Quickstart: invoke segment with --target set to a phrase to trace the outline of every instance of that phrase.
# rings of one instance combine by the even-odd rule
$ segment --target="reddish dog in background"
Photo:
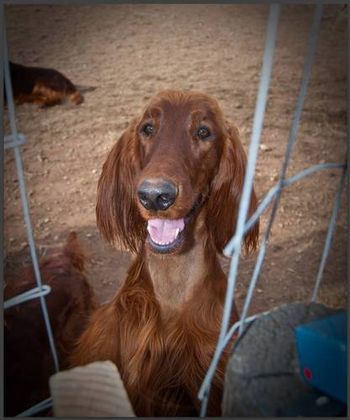
[[[49,397],[49,377],[55,372],[39,298],[5,309],[4,316],[5,324],[4,328],[5,404],[5,416],[14,416]],[[51,287],[51,291],[46,297],[47,306],[61,368],[67,367],[67,356],[71,353],[73,345],[85,326],[88,317],[96,306],[94,294],[84,274],[85,256],[75,233],[71,233],[63,250],[42,261],[39,265],[43,284],[47,284]],[[5,299],[9,299],[36,286],[35,276],[32,267],[27,267],[24,271],[14,278],[6,279]]]
[[[99,360],[112,360],[118,367],[137,416],[193,416],[199,413],[197,394],[215,350],[222,318],[227,279],[220,266],[218,255],[233,234],[245,175],[246,155],[240,142],[237,129],[225,119],[217,102],[205,94],[193,92],[163,91],[153,98],[143,114],[132,122],[108,155],[98,184],[97,223],[104,237],[111,243],[119,243],[137,254],[129,270],[125,281],[112,300],[98,309],[92,316],[71,358],[72,365],[80,365]],[[219,416],[228,350],[222,357],[213,382],[208,408],[208,415]],[[257,247],[259,227],[258,223],[245,235],[245,250],[249,251]],[[256,208],[257,200],[253,191],[249,211],[250,216]],[[233,312],[231,322],[237,321],[237,312]]]
[[[48,107],[62,103],[68,99],[73,103],[77,105],[83,102],[84,98],[71,81],[61,73],[56,70],[45,68],[24,66],[10,62],[10,69],[13,94],[15,103],[19,105],[28,102],[38,104],[42,107]],[[5,104],[6,102],[6,92],[5,94]]]

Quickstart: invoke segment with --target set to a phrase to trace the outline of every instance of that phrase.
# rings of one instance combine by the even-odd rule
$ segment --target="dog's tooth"
[[[180,230],[178,227],[175,232],[175,239],[177,237],[180,231]]]
[[[163,246],[172,244],[175,240],[179,232],[179,229],[177,229],[176,232],[176,234],[171,240],[167,241],[160,241],[158,242],[154,240],[154,242],[158,245],[159,245]]]

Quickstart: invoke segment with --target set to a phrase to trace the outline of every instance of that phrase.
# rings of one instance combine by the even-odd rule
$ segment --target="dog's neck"
[[[147,256],[146,263],[155,294],[158,300],[162,306],[179,307],[191,298],[197,285],[201,284],[207,273],[207,265],[205,262],[205,252],[203,244],[197,242],[190,250],[185,253],[177,255],[164,255],[147,252]]]

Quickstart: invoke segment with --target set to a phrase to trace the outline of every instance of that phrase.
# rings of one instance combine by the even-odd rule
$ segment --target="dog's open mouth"
[[[182,236],[182,232],[185,226],[185,221],[182,217],[181,219],[171,220],[173,219],[152,219],[148,220],[147,228],[149,235],[149,242],[152,247],[156,252],[165,253],[172,251],[180,245]]]
[[[184,232],[187,224],[189,222],[196,211],[201,205],[203,201],[202,195],[200,195],[191,210],[185,218],[173,219],[161,219],[159,218],[149,219],[147,223],[147,230],[149,234],[147,240],[153,251],[160,253],[170,253],[176,251],[182,244],[184,242],[185,236]]]

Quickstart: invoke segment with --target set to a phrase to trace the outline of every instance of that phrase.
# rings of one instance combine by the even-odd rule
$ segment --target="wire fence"
[[[342,170],[338,191],[335,200],[327,234],[325,245],[316,279],[315,287],[311,297],[312,302],[316,300],[319,289],[326,260],[329,253],[341,196],[345,182],[347,165],[330,163],[316,165],[286,179],[285,176],[297,137],[298,129],[308,85],[310,78],[320,29],[322,14],[322,4],[316,5],[307,48],[300,90],[293,117],[285,154],[281,167],[279,179],[277,183],[266,195],[250,219],[246,221],[252,188],[264,117],[273,64],[273,56],[277,33],[280,10],[280,4],[271,4],[267,27],[267,34],[260,83],[257,100],[245,179],[240,205],[235,234],[225,248],[224,252],[226,256],[232,257],[230,266],[224,310],[218,342],[212,361],[197,396],[201,402],[201,418],[206,415],[211,385],[217,366],[223,351],[231,340],[234,333],[239,329],[239,336],[243,331],[246,324],[256,319],[260,314],[247,318],[248,311],[264,260],[269,238],[278,207],[283,188],[322,169],[338,168]],[[244,304],[240,320],[229,328],[229,323],[233,302],[242,242],[245,234],[272,202],[272,210],[262,240]]]
[[[38,260],[36,250],[28,201],[22,160],[21,147],[25,142],[25,136],[17,132],[15,112],[8,55],[7,45],[5,23],[3,26],[4,52],[4,80],[11,134],[10,136],[5,136],[4,141],[4,149],[8,150],[12,149],[14,153],[17,174],[24,221],[26,228],[31,257],[33,265],[37,287],[30,290],[4,302],[4,309],[7,309],[15,305],[22,304],[32,299],[39,299],[46,329],[50,349],[56,373],[59,371],[59,363],[48,311],[47,304],[45,296],[50,292],[50,286],[42,284]],[[35,406],[23,413],[17,415],[27,417],[43,410],[41,402],[39,405]]]
[[[280,10],[280,5],[272,4],[270,8],[267,26],[267,34],[252,133],[245,178],[235,234],[225,248],[224,252],[226,256],[232,257],[227,284],[227,290],[221,328],[216,350],[209,368],[199,391],[198,397],[201,401],[201,417],[205,416],[210,392],[211,383],[223,351],[237,331],[242,334],[245,325],[263,314],[248,316],[249,308],[264,260],[269,241],[269,237],[278,208],[282,190],[296,182],[321,170],[334,169],[339,169],[341,173],[338,190],[336,195],[321,259],[311,300],[316,301],[326,261],[330,249],[342,192],[344,188],[347,171],[347,165],[342,163],[326,163],[312,166],[286,179],[286,173],[297,137],[297,133],[312,69],[321,22],[322,12],[322,5],[316,5],[310,33],[300,89],[292,122],[284,158],[281,166],[279,179],[276,185],[270,189],[260,203],[255,213],[247,221],[247,216],[258,154],[273,64],[273,57],[277,35]],[[4,75],[11,134],[4,137],[4,149],[14,151],[18,179],[24,219],[37,286],[4,302],[4,308],[7,309],[15,305],[22,304],[32,299],[39,299],[42,311],[55,370],[59,372],[59,364],[48,312],[45,296],[50,292],[50,286],[42,284],[33,234],[24,176],[21,151],[21,147],[25,142],[25,136],[17,132],[15,110],[12,91],[8,57],[5,25],[3,25],[4,37]],[[263,237],[244,304],[241,319],[230,327],[229,322],[232,309],[242,241],[245,234],[272,203],[272,208]],[[52,400],[49,398],[17,415],[25,417],[34,415],[52,406]]]

